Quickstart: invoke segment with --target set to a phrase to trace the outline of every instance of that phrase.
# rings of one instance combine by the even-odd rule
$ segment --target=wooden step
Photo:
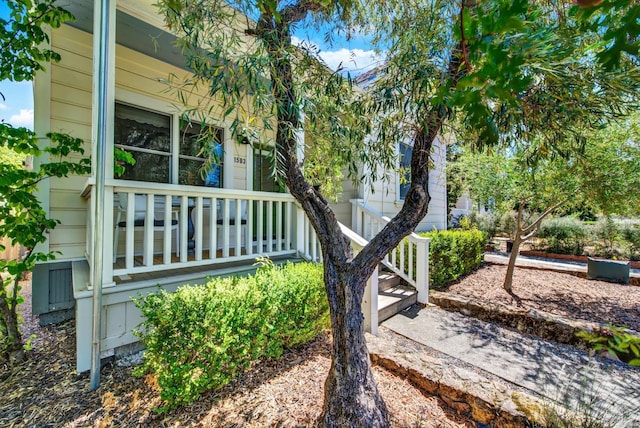
[[[382,292],[396,287],[401,284],[401,278],[394,273],[386,272],[381,272],[378,277],[378,292]]]
[[[387,319],[395,315],[404,309],[416,303],[417,301],[417,293],[415,289],[405,285],[400,284],[387,290],[378,292],[378,322],[381,323]]]

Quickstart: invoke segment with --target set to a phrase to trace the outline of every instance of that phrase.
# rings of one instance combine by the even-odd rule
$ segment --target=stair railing
[[[364,317],[365,331],[377,336],[378,328],[378,267],[376,267],[367,282],[362,303],[362,310]],[[339,224],[343,233],[350,241],[354,254],[354,258],[368,243],[368,241],[340,222]]]
[[[428,304],[429,270],[429,238],[419,236],[415,232],[411,234],[401,241],[397,247],[386,255],[381,263],[402,278],[410,285],[414,287],[418,293],[417,302],[424,304]],[[365,201],[361,199],[352,199],[352,230],[366,241],[370,240],[390,222],[390,218],[366,205]]]

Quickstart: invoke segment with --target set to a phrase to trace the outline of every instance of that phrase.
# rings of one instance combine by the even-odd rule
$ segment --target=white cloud
[[[0,104],[0,110],[6,110],[8,108],[5,104],[1,103]]]
[[[33,130],[34,113],[34,109],[21,109],[19,113],[11,116],[9,121],[13,126],[20,127],[25,127]]]
[[[341,66],[343,71],[349,71],[359,73],[366,71],[380,64],[383,60],[383,56],[376,54],[375,50],[351,49],[343,48],[335,51],[325,50],[321,50],[319,55],[332,70],[336,70]],[[312,49],[317,49],[318,47],[307,40],[303,40],[293,35],[291,44],[298,45],[304,44]]]
[[[361,72],[366,71],[376,66],[382,61],[382,57],[372,50],[355,49],[351,50],[344,48],[334,51],[321,51],[320,56],[327,64],[331,69],[336,70],[339,66],[344,70]]]

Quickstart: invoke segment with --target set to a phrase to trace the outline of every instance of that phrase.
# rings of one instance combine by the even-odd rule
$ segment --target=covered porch
[[[221,266],[252,264],[258,257],[281,258],[301,258],[320,261],[320,252],[315,233],[304,213],[290,194],[116,180],[112,180],[105,186],[106,200],[105,212],[113,212],[113,216],[105,216],[105,232],[102,236],[103,266],[103,287],[107,288],[145,278],[168,276],[179,270],[204,271]],[[90,261],[95,238],[92,225],[94,204],[90,203],[94,188],[90,179],[81,195],[87,200],[87,233],[86,258]]]

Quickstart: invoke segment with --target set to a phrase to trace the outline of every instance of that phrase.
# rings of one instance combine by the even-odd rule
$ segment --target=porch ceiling
[[[143,54],[157,59],[188,71],[184,57],[175,43],[176,37],[168,32],[120,10],[116,10],[116,43]],[[62,7],[66,9],[76,17],[76,21],[66,24],[91,34],[93,30],[93,0],[62,0],[57,2]]]

